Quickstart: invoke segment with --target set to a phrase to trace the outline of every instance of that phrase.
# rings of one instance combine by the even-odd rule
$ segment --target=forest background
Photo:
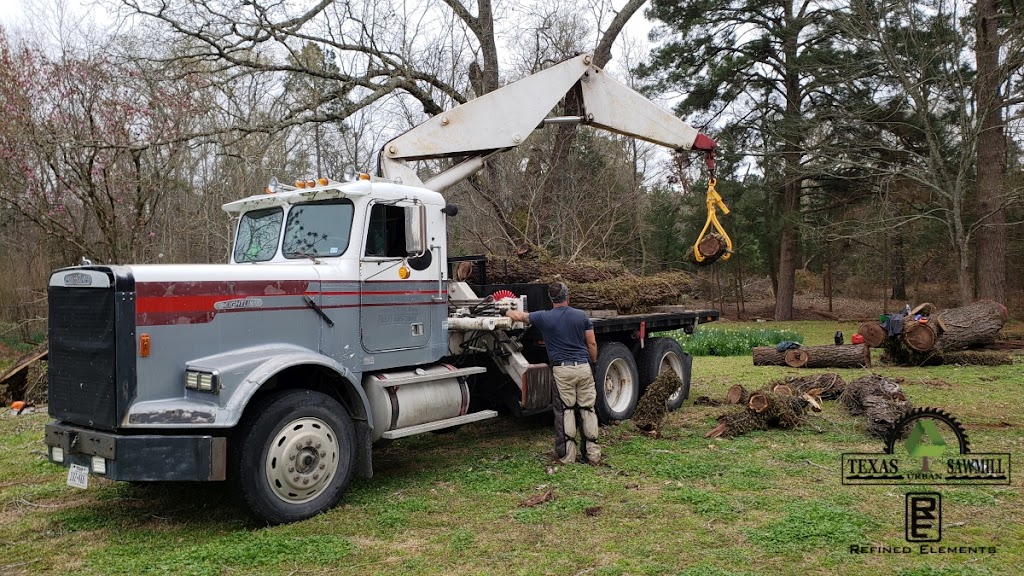
[[[581,52],[589,52],[616,77],[656,99],[719,141],[718,188],[733,212],[723,219],[736,247],[732,258],[711,268],[693,268],[685,255],[706,220],[704,158],[666,153],[644,143],[569,125],[539,132],[524,145],[490,161],[486,170],[445,194],[463,210],[450,224],[450,255],[512,253],[523,248],[554,259],[619,261],[638,274],[686,268],[706,280],[707,291],[693,296],[730,308],[763,285],[775,320],[792,319],[798,289],[855,297],[878,302],[878,311],[924,301],[950,306],[988,297],[1007,304],[1013,317],[1024,315],[1024,9],[1019,0],[852,0],[844,1],[744,0],[576,0],[550,5],[494,0],[262,0],[100,0],[84,5],[68,0],[33,0],[22,4],[22,19],[6,18],[0,28],[0,305],[0,319],[27,336],[45,329],[48,272],[88,258],[95,263],[226,262],[234,226],[220,205],[262,191],[270,179],[340,178],[347,165],[374,173],[377,152],[387,140],[439,112]],[[648,37],[623,32],[627,23],[647,18]]]

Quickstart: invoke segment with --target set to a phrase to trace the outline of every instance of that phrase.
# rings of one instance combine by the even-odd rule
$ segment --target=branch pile
[[[965,357],[954,353],[982,347],[994,343],[996,336],[1007,320],[1007,310],[1002,304],[989,300],[982,300],[966,306],[933,312],[931,304],[921,304],[907,316],[900,314],[890,316],[883,324],[865,323],[858,328],[858,334],[864,337],[865,345],[884,348],[883,361],[892,364],[904,366],[917,366],[962,363],[966,360],[984,363],[998,362],[998,359],[980,358],[969,355]]]
[[[872,435],[883,438],[896,421],[911,409],[911,405],[897,382],[876,374],[871,374],[857,379],[847,384],[839,400],[851,415],[858,416],[862,415],[866,417],[868,430]]]
[[[680,304],[684,297],[694,293],[696,282],[691,274],[680,271],[670,271],[648,276],[637,276],[618,263],[596,262],[567,262],[546,258],[499,258],[489,257],[487,261],[488,282],[494,283],[536,283],[564,282],[570,289],[572,305],[577,308],[595,310],[615,310],[621,314],[633,314],[646,312],[657,306]]]

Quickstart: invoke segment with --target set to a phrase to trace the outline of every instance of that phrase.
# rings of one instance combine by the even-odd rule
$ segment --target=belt
[[[555,366],[569,367],[574,366],[589,365],[589,362],[559,362],[561,363],[556,363]]]

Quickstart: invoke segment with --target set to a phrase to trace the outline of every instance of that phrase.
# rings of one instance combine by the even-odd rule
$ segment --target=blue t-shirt
[[[529,312],[529,322],[540,330],[545,343],[550,362],[554,365],[564,362],[589,362],[589,355],[586,344],[585,332],[594,328],[591,320],[583,311],[567,306],[554,308],[550,310]]]

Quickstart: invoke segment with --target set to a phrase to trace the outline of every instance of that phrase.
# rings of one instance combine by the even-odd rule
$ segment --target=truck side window
[[[405,246],[405,213],[403,208],[397,206],[381,204],[374,204],[371,209],[368,225],[365,255],[379,257],[407,257]]]
[[[235,262],[260,262],[270,260],[276,254],[283,216],[283,210],[279,207],[265,209],[249,211],[242,215],[239,222],[233,254]]]
[[[283,253],[286,258],[321,257],[332,257],[341,256],[348,248],[354,209],[352,202],[346,199],[335,199],[327,201],[295,205],[290,209],[285,227]]]

